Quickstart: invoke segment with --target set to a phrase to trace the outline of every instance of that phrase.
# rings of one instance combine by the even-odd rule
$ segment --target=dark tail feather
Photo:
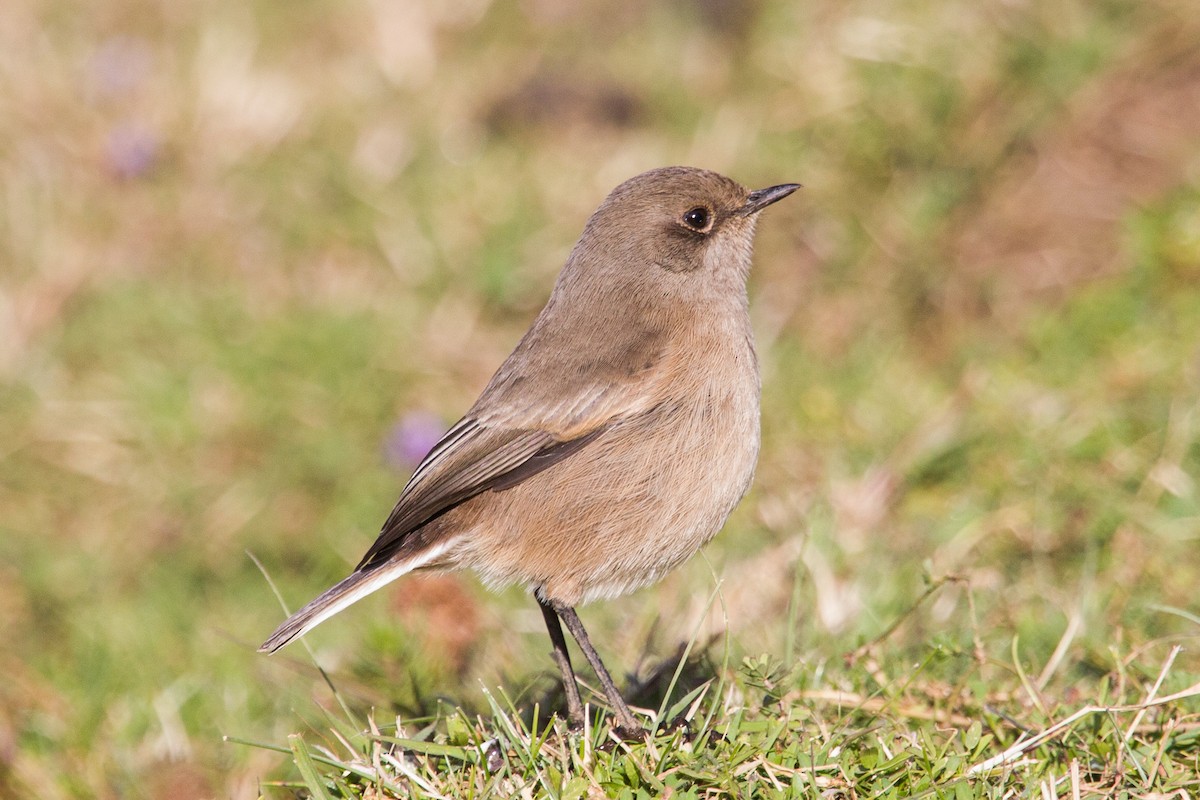
[[[414,557],[389,563],[367,570],[356,571],[309,603],[282,623],[264,644],[260,646],[259,652],[273,653],[294,639],[303,635],[323,621],[403,575],[426,564],[437,556],[445,548],[434,548]]]
[[[282,623],[259,649],[260,652],[274,653],[293,639],[302,635],[326,619],[383,585],[386,581],[378,581],[380,574],[374,572],[370,573],[355,572],[313,600]]]

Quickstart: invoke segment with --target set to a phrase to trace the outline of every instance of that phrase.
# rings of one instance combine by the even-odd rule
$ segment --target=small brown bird
[[[752,192],[718,173],[674,166],[643,173],[618,186],[589,219],[543,310],[463,418],[445,434],[414,472],[376,540],[352,574],[285,621],[259,649],[271,653],[368,594],[411,571],[473,569],[489,587],[518,583],[532,591],[542,609],[565,690],[571,727],[583,725],[584,712],[559,620],[565,623],[601,681],[622,734],[634,737],[642,730],[590,642],[574,607],[592,600],[619,596],[653,582],[694,554],[716,534],[751,482],[759,449],[760,379],[745,291],[757,213],[799,188],[787,183]]]

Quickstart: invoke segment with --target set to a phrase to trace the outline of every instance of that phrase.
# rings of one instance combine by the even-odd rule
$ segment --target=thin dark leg
[[[543,614],[553,647],[552,656],[559,668],[562,676],[562,682],[566,697],[569,727],[573,729],[583,729],[585,720],[581,699],[557,612],[549,604],[538,597],[538,602]]]
[[[572,607],[552,602],[550,606],[563,621],[576,640],[600,681],[609,700],[618,723],[618,733],[627,739],[644,735],[643,727],[638,723],[591,643],[581,621]]]

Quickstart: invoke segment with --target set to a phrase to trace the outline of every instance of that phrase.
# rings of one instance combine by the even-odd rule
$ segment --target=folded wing
[[[442,437],[417,468],[381,530],[380,535],[359,564],[356,570],[372,570],[400,551],[411,532],[481,492],[507,489],[579,452],[615,423],[646,412],[658,404],[659,383],[667,377],[663,368],[669,357],[663,334],[641,328],[595,346],[588,353],[572,352],[562,364],[532,364],[524,357],[534,342],[524,341],[494,377],[472,409]],[[536,367],[537,380],[526,379],[531,367]],[[536,326],[526,338],[537,337]]]

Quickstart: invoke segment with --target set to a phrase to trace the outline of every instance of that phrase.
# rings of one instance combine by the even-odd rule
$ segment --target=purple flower
[[[154,133],[134,123],[121,123],[109,132],[106,145],[106,156],[109,167],[116,176],[123,179],[141,178],[150,172],[157,160],[159,141]]]
[[[388,464],[397,470],[412,471],[439,440],[446,429],[441,419],[435,415],[425,411],[414,411],[406,414],[392,427],[384,443],[384,457]]]

